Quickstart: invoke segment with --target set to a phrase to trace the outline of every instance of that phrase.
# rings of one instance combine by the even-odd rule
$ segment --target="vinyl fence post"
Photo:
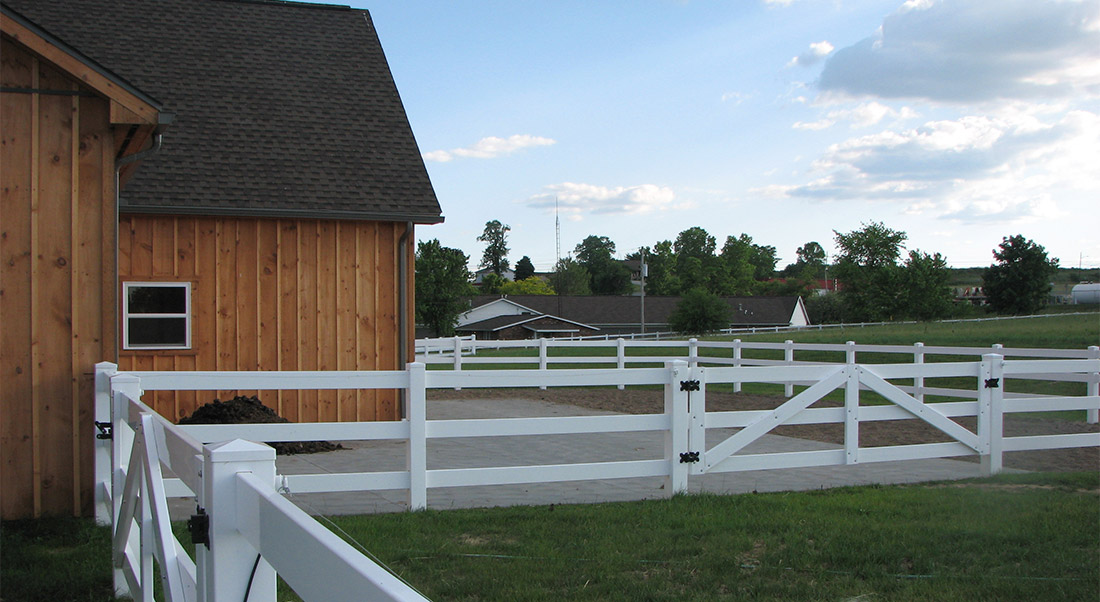
[[[859,368],[852,362],[848,362],[845,368],[847,377],[845,389],[845,415],[844,442],[846,454],[846,464],[850,465],[859,463],[859,414],[860,390]]]
[[[409,510],[421,510],[427,508],[426,493],[426,372],[424,363],[415,362],[408,365],[409,380],[407,393],[405,397],[407,406],[404,413],[409,425],[409,435],[406,452],[406,466],[410,476],[410,487],[408,493]]]
[[[257,520],[256,508],[243,508],[237,502],[237,474],[249,472],[275,489],[275,451],[269,446],[241,439],[206,445],[203,449],[203,464],[201,506],[209,518],[209,546],[196,544],[196,574],[201,600],[212,601],[247,599],[252,601],[273,602],[276,598],[276,574],[272,567],[262,559],[240,529],[245,522]]]
[[[735,339],[733,342],[733,365],[736,369],[742,366],[742,343],[741,339]],[[741,381],[737,380],[732,383],[733,387],[733,393],[737,393],[741,392],[742,386]]]
[[[1003,356],[996,354],[987,354],[982,356],[982,360],[977,384],[978,388],[978,427],[979,439],[985,452],[981,457],[981,467],[983,474],[990,476],[1000,473],[1003,468],[1003,431],[1004,401]]]
[[[665,386],[665,413],[669,420],[669,429],[665,433],[665,457],[669,464],[669,471],[665,481],[665,490],[670,496],[687,491],[688,481],[688,464],[681,462],[681,453],[688,453],[689,413],[687,391],[681,389],[680,382],[688,379],[690,372],[687,362],[676,360],[665,364],[669,374],[669,379]]]
[[[109,378],[111,390],[111,425],[112,429],[111,454],[112,524],[114,530],[118,530],[124,489],[131,455],[135,440],[135,433],[128,421],[128,403],[127,398],[140,399],[142,393],[139,377],[125,373],[117,373]],[[114,587],[117,596],[130,595],[128,583],[121,569],[114,568]],[[131,530],[130,543],[133,550],[140,550],[140,545],[137,530]],[[123,560],[112,550],[113,567],[121,567]]]
[[[853,341],[848,341],[844,344],[846,345],[845,356],[845,363],[850,364],[856,364],[856,351],[855,347],[856,343]]]
[[[460,337],[455,337],[453,351],[453,369],[456,373],[462,370],[462,364],[461,341]],[[456,386],[453,390],[461,390],[461,387]]]
[[[617,339],[617,369],[622,372],[625,368],[625,347],[626,341],[621,337]],[[625,390],[625,385],[620,383],[617,388],[620,390]]]
[[[548,364],[548,340],[542,337],[539,341],[539,370],[543,371],[547,370]],[[543,384],[539,386],[539,390],[546,390],[547,386]]]
[[[688,361],[689,367],[696,367],[698,362],[698,341],[695,337],[688,340]]]
[[[1090,379],[1086,386],[1086,394],[1091,397],[1095,397],[1100,396],[1100,370],[1089,375]],[[1096,409],[1089,409],[1087,412],[1087,423],[1094,424],[1100,422],[1100,410]],[[1088,349],[1090,359],[1100,359],[1100,346],[1090,346]]]
[[[914,398],[921,402],[924,400],[924,378],[922,372],[918,372],[919,375],[914,378]],[[924,365],[924,345],[921,341],[914,344],[914,355],[913,362],[917,365]]]
[[[101,525],[114,525],[111,500],[115,497],[112,488],[112,466],[111,462],[112,442],[109,438],[99,438],[101,424],[108,427],[112,424],[111,413],[112,408],[110,379],[117,371],[117,365],[109,362],[100,362],[95,365],[95,378],[94,383],[95,391],[94,424],[91,428],[98,433],[94,443],[94,502],[96,522]]]
[[[794,366],[794,343],[791,339],[784,342],[784,360],[786,366]],[[793,384],[791,381],[787,381],[784,385],[784,393],[785,397],[789,398],[793,396]]]

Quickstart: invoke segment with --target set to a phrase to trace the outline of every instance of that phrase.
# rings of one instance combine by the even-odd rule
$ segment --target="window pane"
[[[128,321],[128,340],[129,346],[169,346],[182,347],[187,344],[187,322],[185,318],[138,318],[130,317]]]
[[[187,290],[185,286],[161,286],[155,287],[133,286],[128,288],[128,309],[130,314],[162,313],[171,313],[182,314],[186,312],[186,294]]]

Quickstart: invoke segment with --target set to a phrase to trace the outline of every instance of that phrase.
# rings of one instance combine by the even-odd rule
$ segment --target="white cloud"
[[[672,208],[676,197],[674,191],[670,188],[649,184],[621,187],[606,187],[581,183],[566,182],[547,187],[547,192],[529,198],[525,203],[530,208],[554,210],[555,206],[569,219],[579,220],[584,214],[606,215],[611,214],[645,214]]]
[[[1094,0],[1000,0],[993,2],[978,0],[943,1],[939,0],[911,0],[885,19],[877,33],[852,46],[837,50],[828,57],[817,85],[826,97],[856,97],[911,98],[953,103],[966,103],[1008,99],[1028,100],[1100,96],[1100,4]]]
[[[730,102],[735,106],[740,104],[750,97],[749,95],[741,92],[726,92],[721,95],[721,100],[723,103]]]
[[[493,158],[513,153],[526,148],[552,145],[556,143],[554,139],[524,134],[516,134],[507,138],[493,137],[487,137],[480,140],[471,146],[447,150],[439,150],[423,153],[423,160],[437,162],[448,162],[457,157],[466,158]]]
[[[786,66],[793,67],[798,66],[807,67],[818,63],[825,59],[834,50],[834,46],[827,41],[811,43],[809,49],[790,60]]]
[[[899,120],[904,120],[916,117],[917,113],[908,107],[903,107],[897,110],[877,102],[866,102],[849,109],[837,109],[829,111],[824,118],[811,122],[797,122],[792,125],[793,129],[816,130],[826,129],[841,121],[848,121],[852,129],[874,126],[887,117]]]
[[[995,114],[928,122],[917,128],[885,131],[852,138],[830,146],[812,165],[819,176],[803,184],[771,186],[754,191],[765,196],[847,201],[857,199],[899,203],[905,212],[963,221],[1014,221],[1061,216],[1060,203],[1100,193],[1100,174],[1094,166],[1100,164],[1100,114],[1083,111],[1053,114],[1044,107],[1009,107]]]

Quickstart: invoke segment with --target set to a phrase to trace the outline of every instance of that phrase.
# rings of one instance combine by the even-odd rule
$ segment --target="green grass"
[[[726,496],[694,495],[642,502],[437,511],[333,518],[335,524],[433,600],[776,600],[1095,600],[1100,587],[1099,475],[1088,473],[1014,475],[940,484],[846,488],[813,492]],[[106,530],[84,521],[43,520],[3,524],[2,592],[5,600],[109,600],[110,577]],[[295,599],[284,586],[278,600]]]

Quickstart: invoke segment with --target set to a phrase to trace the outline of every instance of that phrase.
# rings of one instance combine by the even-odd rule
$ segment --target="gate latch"
[[[1000,384],[998,378],[985,379],[985,388],[992,389],[999,388]]]
[[[700,461],[700,452],[696,451],[694,452],[688,452],[680,453],[680,463],[696,463]]]
[[[193,543],[206,545],[209,550],[210,545],[209,528],[209,515],[206,514],[205,509],[200,506],[197,509],[197,513],[190,516],[187,522],[187,526]]]
[[[686,380],[680,382],[680,390],[689,392],[694,391],[700,391],[700,380]]]
[[[108,440],[113,439],[113,431],[112,424],[109,422],[94,421],[94,425],[100,431],[96,435],[96,439],[103,440]]]

